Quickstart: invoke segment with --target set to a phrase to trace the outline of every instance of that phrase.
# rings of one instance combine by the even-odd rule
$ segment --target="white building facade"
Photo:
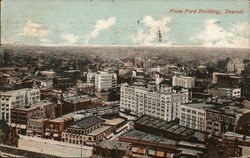
[[[30,89],[26,88],[24,89],[9,91],[0,93],[0,119],[5,120],[9,123],[11,122],[10,117],[11,108],[13,107],[17,107],[31,104],[39,102],[41,100],[40,95],[40,90],[38,89]]]
[[[226,96],[229,98],[240,98],[241,96],[241,88],[227,88],[225,89],[226,93]]]
[[[244,64],[243,59],[237,58],[233,58],[235,59],[231,59],[227,64],[227,71],[230,72],[236,72],[237,74],[241,74],[241,70],[242,71],[244,70],[246,65]]]
[[[152,91],[148,89],[142,87],[130,86],[122,83],[121,88],[121,92],[120,107],[122,111],[128,110],[132,113],[140,116],[145,114],[151,116],[165,120],[174,120],[180,117],[180,105],[188,102],[188,90],[182,90],[181,92],[177,93],[172,91],[168,92],[164,91]]]
[[[213,106],[213,105],[201,103],[197,103],[197,104],[184,104],[179,107],[181,107],[180,114],[180,125],[185,126],[189,128],[204,131],[206,131],[206,112],[205,108],[208,108]]]
[[[96,93],[97,92],[100,92],[104,90],[105,91],[112,89],[115,89],[117,86],[117,74],[112,72],[104,72],[103,71],[95,73],[91,72],[87,74],[87,84],[89,85],[94,84],[95,88]]]
[[[172,81],[172,86],[177,86],[185,88],[193,88],[195,85],[195,79],[194,77],[182,76],[173,76]]]

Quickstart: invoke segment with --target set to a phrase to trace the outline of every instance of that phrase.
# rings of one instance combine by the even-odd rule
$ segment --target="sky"
[[[216,1],[194,0],[180,0],[176,1],[172,0],[2,0],[1,19],[1,43],[6,44],[16,43],[21,44],[48,45],[86,46],[93,45],[119,45],[152,46],[171,46],[175,47],[190,46],[215,47],[244,48],[250,48],[250,6],[247,0]],[[230,14],[225,13],[226,9],[239,11],[238,13]],[[210,10],[211,12],[204,13],[199,13],[200,8],[205,11]],[[215,10],[219,10],[221,14],[216,14]],[[177,13],[179,9],[183,13]]]

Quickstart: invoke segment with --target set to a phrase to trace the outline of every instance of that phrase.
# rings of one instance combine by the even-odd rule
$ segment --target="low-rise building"
[[[46,119],[44,119],[39,116],[34,116],[30,118],[29,117],[27,124],[27,129],[26,134],[29,136],[34,136],[43,138],[45,133],[44,132],[44,123]]]
[[[125,156],[125,155],[129,155],[131,147],[131,144],[129,143],[119,141],[115,140],[110,141],[108,140],[104,140],[96,146],[93,151],[94,154],[107,157],[121,158]]]
[[[67,127],[71,125],[74,121],[75,120],[71,117],[59,117],[61,118],[57,118],[53,120],[45,120],[43,126],[44,124],[44,138],[58,140],[62,140],[62,133],[65,129]]]
[[[63,115],[73,112],[75,112],[81,110],[90,108],[94,108],[98,107],[102,105],[102,103],[98,102],[96,102],[97,98],[92,98],[87,95],[83,95],[79,96],[67,97],[63,98],[59,104],[57,104],[56,111],[56,115],[57,117]]]
[[[216,96],[228,98],[240,98],[241,96],[241,88],[213,88],[209,89],[208,93],[212,95],[212,96]]]
[[[144,115],[134,122],[134,129],[137,130],[156,135],[160,136],[163,138],[169,139],[177,141],[188,141],[194,143],[200,143],[205,141],[205,133],[201,131],[198,131],[194,129],[191,129],[187,127],[179,125],[173,122],[170,122],[166,121],[156,118]]]
[[[109,126],[103,125],[103,121],[104,123],[105,121],[95,116],[91,116],[83,119],[74,123],[66,128],[62,133],[62,141],[65,142],[74,144],[85,145],[94,146],[107,136],[111,134],[112,132],[112,128]]]
[[[11,110],[11,127],[17,128],[16,129],[18,134],[26,134],[26,129],[27,129],[26,125],[27,125],[29,118],[31,118],[35,116],[38,116],[45,119],[46,118],[52,119],[55,118],[55,107],[54,103],[51,102],[46,100],[44,100],[37,103],[32,104],[29,106],[25,106],[13,108]]]
[[[222,141],[222,145],[223,156],[226,157],[249,157],[250,141],[250,137],[245,135],[237,134],[239,133],[230,132],[226,132],[223,136]]]

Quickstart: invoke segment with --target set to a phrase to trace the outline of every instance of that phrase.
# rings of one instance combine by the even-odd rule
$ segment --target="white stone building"
[[[10,91],[4,92],[0,92],[0,119],[5,120],[10,123],[11,122],[10,117],[11,108],[14,107],[19,107],[39,102],[41,100],[40,97],[40,90],[38,89],[34,89],[24,88],[26,89],[22,89]]]
[[[227,71],[230,72],[236,72],[237,74],[241,74],[241,71],[244,70],[246,65],[244,64],[243,59],[237,58],[233,58],[235,59],[231,59],[227,64]]]
[[[195,85],[195,79],[194,77],[182,76],[173,76],[172,81],[172,86],[177,86],[185,88],[193,88]]]
[[[185,126],[189,128],[204,131],[206,131],[206,110],[204,109],[214,107],[214,105],[202,103],[198,103],[196,104],[184,104],[179,107],[181,107],[180,114],[180,125]]]
[[[106,90],[115,89],[117,86],[117,74],[112,72],[105,72],[101,71],[103,72],[92,73],[88,73],[87,76],[87,84],[89,85],[94,83],[96,93],[97,92],[101,92],[103,90],[108,91]]]
[[[122,111],[128,110],[132,113],[136,115],[140,116],[145,114],[151,116],[165,120],[169,120],[168,121],[177,119],[180,115],[180,105],[188,102],[188,90],[183,90],[177,93],[171,90],[169,91],[163,90],[165,91],[157,90],[153,91],[153,90],[141,87],[134,86],[130,86],[126,84],[122,84],[121,87],[121,92],[120,107]]]

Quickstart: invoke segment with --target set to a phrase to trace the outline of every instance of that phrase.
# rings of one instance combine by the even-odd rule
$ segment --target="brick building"
[[[95,116],[92,116],[88,117],[76,122],[65,129],[62,133],[62,141],[65,142],[74,144],[85,145],[93,146],[100,142],[103,139],[112,133],[112,129],[111,126],[109,126],[103,125],[104,120],[101,119]]]

